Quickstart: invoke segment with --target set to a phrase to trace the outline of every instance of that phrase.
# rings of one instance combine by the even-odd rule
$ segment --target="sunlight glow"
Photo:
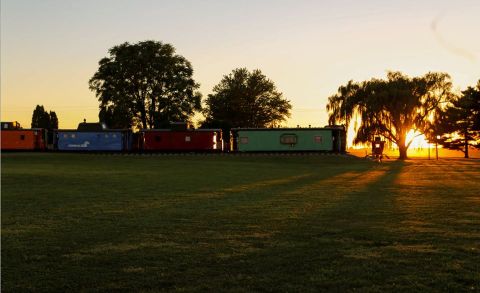
[[[411,129],[407,134],[406,141],[407,143],[413,140],[408,150],[419,150],[431,148],[435,148],[435,143],[429,143],[424,135],[417,132]],[[371,144],[369,143],[365,144],[361,144],[353,145],[353,137],[355,136],[355,132],[354,128],[351,124],[347,132],[347,147],[353,149],[357,149],[370,148]],[[393,149],[397,150],[398,148],[396,144],[386,144],[390,145],[389,149]]]
[[[430,147],[431,148],[435,147],[434,144],[428,142],[426,139],[425,135],[419,133],[413,130],[410,130],[407,134],[406,141],[407,143],[411,141],[413,138],[413,140],[410,146],[410,149],[422,149]]]

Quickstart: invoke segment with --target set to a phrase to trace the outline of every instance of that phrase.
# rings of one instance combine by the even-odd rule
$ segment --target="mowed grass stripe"
[[[32,225],[35,229],[23,237],[27,239],[38,233],[53,249],[44,246],[36,247],[27,242],[20,242],[19,251],[23,251],[23,260],[20,253],[14,255],[22,261],[49,259],[48,255],[56,256],[61,248],[68,248],[67,253],[77,247],[88,247],[87,243],[106,243],[129,239],[141,242],[141,239],[130,238],[129,232],[146,231],[148,238],[153,236],[151,229],[163,229],[163,224],[168,225],[164,234],[172,235],[171,231],[178,231],[178,225],[193,223],[187,219],[192,214],[187,210],[179,210],[179,216],[163,221],[162,217],[167,218],[169,214],[159,213],[151,219],[140,210],[128,208],[131,201],[150,201],[160,195],[169,198],[186,196],[190,195],[179,181],[195,186],[195,182],[202,182],[201,188],[208,186],[213,189],[217,186],[232,184],[221,180],[224,173],[236,173],[237,176],[228,176],[228,180],[233,178],[238,181],[272,177],[287,173],[297,173],[300,165],[296,163],[291,171],[285,168],[291,161],[282,160],[282,164],[273,169],[271,168],[278,159],[269,160],[264,165],[256,158],[252,168],[250,159],[227,163],[235,163],[235,168],[222,169],[222,161],[198,161],[173,159],[175,169],[168,168],[173,160],[135,160],[119,161],[127,164],[118,166],[118,160],[108,158],[93,161],[85,160],[87,156],[48,156],[42,161],[40,156],[28,157],[19,154],[20,160],[18,169],[14,168],[14,176],[4,176],[7,188],[9,179],[17,180],[26,185],[29,180],[37,180],[31,187],[32,193],[25,193],[23,189],[14,188],[8,191],[20,197],[3,197],[6,206],[20,213],[14,213],[14,217],[8,217],[9,210],[4,209],[4,225],[10,219],[16,219],[11,230],[15,230],[22,221],[28,227]],[[184,173],[184,163],[192,163],[201,169],[205,166],[215,178],[214,184],[209,185],[209,178],[195,178],[202,170],[191,175],[185,174],[184,180],[178,180],[177,173]],[[130,178],[135,180],[126,181],[120,188],[115,188],[120,180],[124,180]],[[143,175],[153,173],[150,178],[134,177],[138,174]],[[156,188],[150,185],[161,185],[163,189],[158,194]],[[54,267],[59,263],[64,266],[65,263],[53,261],[50,265]],[[102,171],[112,179],[98,176]],[[16,207],[10,204],[9,200],[20,204]],[[95,167],[96,171],[90,174],[89,167]],[[157,177],[158,172],[168,179]],[[253,174],[249,169],[255,169],[258,173]],[[241,172],[231,172],[239,167]],[[61,157],[69,159],[62,162]],[[37,179],[39,174],[45,177]],[[222,171],[216,173],[217,167]],[[165,163],[167,168],[161,168]],[[23,197],[26,201],[18,200]],[[21,176],[16,177],[15,172]],[[195,229],[204,228],[200,226]]]
[[[441,161],[436,163],[417,161],[376,164],[362,160],[322,157],[296,158],[260,157],[146,157],[51,155],[18,154],[2,158],[2,257],[4,269],[1,288],[7,291],[30,290],[53,291],[148,291],[175,290],[198,291],[375,291],[469,291],[477,289],[478,263],[474,223],[478,220],[469,198],[479,186],[473,180],[467,192],[449,181],[463,172],[477,177],[479,164],[459,162],[454,175],[446,173],[452,163]],[[463,221],[471,212],[472,222]],[[436,180],[445,180],[445,184],[436,184]],[[415,201],[424,196],[426,202]]]
[[[444,288],[453,291],[471,290],[477,288],[480,277],[478,262],[480,261],[479,255],[480,247],[480,214],[477,207],[472,206],[468,199],[471,195],[480,192],[478,183],[469,181],[468,177],[463,176],[462,162],[455,161],[443,162],[426,162],[423,169],[414,164],[407,164],[397,183],[401,186],[402,192],[397,192],[396,208],[404,218],[397,230],[399,235],[404,235],[393,248],[397,250],[399,255],[413,263],[418,261],[418,256],[425,258],[424,269],[418,275],[424,283],[432,279],[444,278]]]

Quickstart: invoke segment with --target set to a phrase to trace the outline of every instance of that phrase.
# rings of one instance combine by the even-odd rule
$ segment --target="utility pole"
[[[430,152],[431,144],[432,143],[428,142],[428,147],[427,145],[428,151],[428,159],[430,160],[431,159]]]

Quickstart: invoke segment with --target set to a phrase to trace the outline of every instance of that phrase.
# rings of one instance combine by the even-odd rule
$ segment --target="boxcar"
[[[101,123],[88,123],[84,122],[79,124],[77,130],[56,130],[56,146],[59,151],[127,151],[131,149],[132,141],[131,137],[132,137],[130,130],[107,129],[105,125]]]
[[[339,152],[346,151],[342,145],[342,130],[331,127],[326,128],[261,128],[257,129],[249,128],[243,128],[232,129],[232,135],[234,139],[235,150],[241,152],[310,152],[314,151],[323,152]]]
[[[21,150],[28,151],[45,150],[46,146],[47,130],[40,128],[26,129],[22,129],[18,122],[1,122],[1,150]]]
[[[334,125],[330,126],[326,126],[325,129],[330,129],[332,132],[333,147],[332,151],[342,153],[346,152],[346,130],[344,126],[342,125]]]
[[[140,130],[140,149],[147,152],[163,151],[170,152],[183,152],[187,151],[208,152],[222,151],[223,147],[222,136],[222,131],[219,129],[183,129],[178,130],[172,129],[152,129],[148,130]]]

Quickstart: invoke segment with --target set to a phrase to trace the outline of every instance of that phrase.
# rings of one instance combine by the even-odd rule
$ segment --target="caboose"
[[[76,130],[56,130],[56,146],[58,150],[63,151],[128,151],[131,149],[132,141],[132,135],[131,130],[117,129],[108,129],[104,123],[87,123],[84,119],[84,122],[79,124]]]
[[[214,152],[223,150],[222,129],[195,129],[187,123],[181,122],[175,122],[170,124],[170,128],[162,129],[143,129],[139,131],[140,149],[147,152],[158,152],[162,151],[171,152]]]
[[[232,129],[232,134],[234,151],[243,152],[330,152],[343,153],[346,149],[346,135],[344,126],[328,126],[323,128],[238,128]]]
[[[41,150],[42,151],[46,149],[47,133],[45,129],[41,128],[23,129],[19,123],[15,121],[16,122],[1,122],[1,150],[35,151]]]

